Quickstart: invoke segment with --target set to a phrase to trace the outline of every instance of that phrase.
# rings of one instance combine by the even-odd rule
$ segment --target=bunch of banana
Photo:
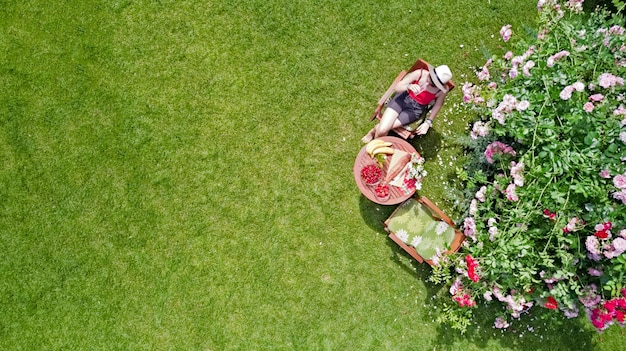
[[[374,139],[366,145],[366,150],[369,155],[373,158],[379,154],[393,154],[395,149],[391,148],[392,144],[391,142],[387,142],[379,139]]]

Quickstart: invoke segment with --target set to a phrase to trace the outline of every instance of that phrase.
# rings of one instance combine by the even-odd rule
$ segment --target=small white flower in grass
[[[407,230],[401,229],[396,232],[396,235],[401,241],[406,243],[408,239],[408,232],[405,231]]]

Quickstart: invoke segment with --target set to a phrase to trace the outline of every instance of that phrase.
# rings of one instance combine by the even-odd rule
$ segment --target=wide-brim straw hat
[[[435,67],[429,64],[428,63],[428,67],[432,81],[437,87],[439,89],[444,92],[448,92],[448,88],[447,88],[446,84],[452,77],[452,73],[447,65],[442,65],[435,68]]]

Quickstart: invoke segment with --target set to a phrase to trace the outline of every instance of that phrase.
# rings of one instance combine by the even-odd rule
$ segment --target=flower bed
[[[479,119],[473,123],[466,141],[467,161],[459,175],[466,190],[461,199],[465,215],[461,225],[468,239],[461,255],[441,259],[441,265],[433,270],[431,281],[450,283],[450,303],[457,307],[445,309],[454,327],[464,330],[477,300],[503,304],[507,313],[497,317],[493,326],[506,329],[512,320],[534,307],[554,311],[554,316],[576,317],[583,310],[599,331],[615,323],[623,325],[626,308],[626,137],[626,37],[623,17],[601,11],[588,15],[582,13],[582,0],[574,1],[539,0],[540,30],[531,40],[512,43],[512,51],[492,56],[477,72],[477,82],[463,85],[464,102],[478,113]],[[504,42],[517,38],[516,29],[506,25],[500,31]]]

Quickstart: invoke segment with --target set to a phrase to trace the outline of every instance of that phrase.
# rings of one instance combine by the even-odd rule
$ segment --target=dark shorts
[[[408,95],[408,91],[395,95],[393,99],[388,102],[387,107],[399,113],[397,118],[401,123],[403,125],[407,125],[421,118],[424,111],[425,111],[426,107],[418,103],[412,98]]]

